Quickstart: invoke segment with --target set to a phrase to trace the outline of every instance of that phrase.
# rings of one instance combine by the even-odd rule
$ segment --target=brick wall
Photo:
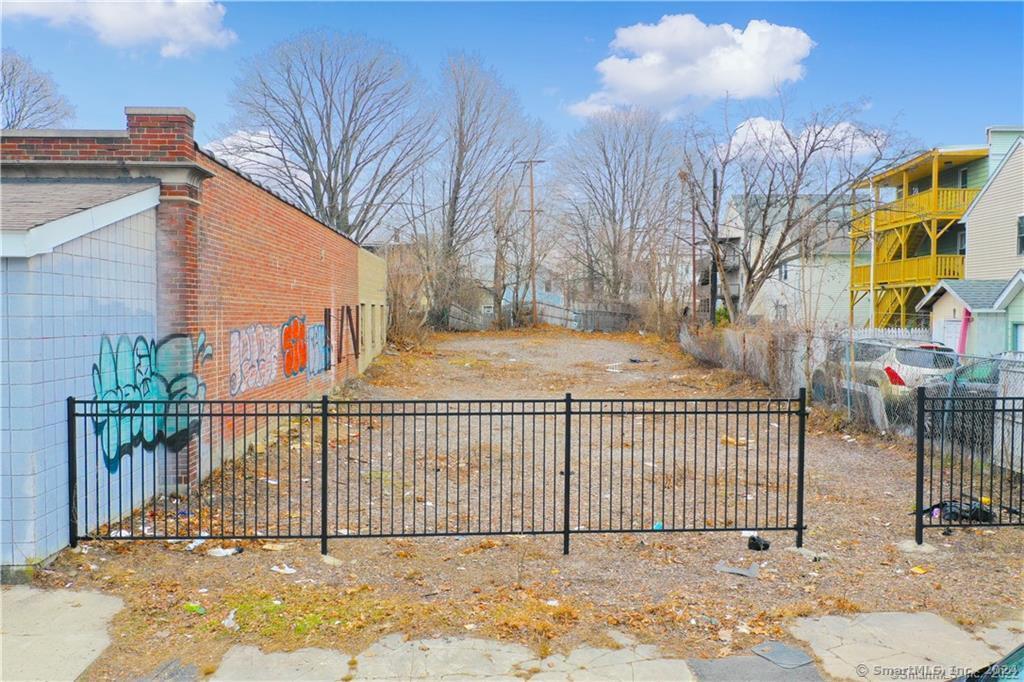
[[[196,153],[193,138],[194,116],[187,109],[169,108],[152,109],[128,107],[125,111],[127,119],[127,131],[40,131],[35,134],[24,134],[23,130],[16,135],[5,134],[0,145],[0,154],[5,161],[19,160],[85,162],[89,161],[156,162],[178,162],[194,160]]]
[[[203,370],[209,397],[229,399],[303,398],[328,392],[334,383],[356,373],[355,360],[350,344],[345,344],[339,357],[338,347],[340,308],[358,304],[358,246],[322,224],[200,152],[198,163],[216,175],[204,182],[198,218],[197,244],[198,250],[197,327],[214,346],[215,355]],[[324,308],[333,310],[329,334],[331,368],[325,371],[319,360],[319,325],[324,325]],[[291,322],[286,341],[307,344],[304,355],[298,347],[292,353],[282,345],[286,339],[285,326]]]
[[[145,337],[160,347],[165,341],[174,348],[166,359],[175,372],[185,365],[177,357],[184,348],[194,358],[188,398],[256,400],[307,398],[329,392],[334,384],[357,373],[356,351],[342,322],[346,307],[359,320],[359,248],[352,242],[197,149],[192,138],[193,115],[185,109],[127,109],[128,131],[5,131],[0,142],[4,173],[11,177],[151,177],[160,180],[160,204],[149,215],[148,264],[127,259],[124,247],[108,252],[89,246],[90,269],[111,270],[101,261],[113,259],[136,274],[148,265],[151,329],[118,317],[87,315],[95,338]],[[132,453],[121,458],[123,472],[146,460],[155,495],[157,475],[166,486],[194,483],[225,457],[237,454],[230,442],[252,435],[256,426],[221,420],[191,439],[184,449],[172,455],[162,443],[136,445]],[[0,553],[0,564],[31,563],[58,549],[67,536],[67,506],[58,485],[46,484],[46,505],[18,507],[24,531]],[[75,378],[89,377],[103,349],[92,339],[47,344],[48,335],[33,331],[21,340],[34,348],[33,363],[59,363]],[[26,447],[18,462],[27,484],[44,474],[49,481],[67,481],[66,442],[50,448],[63,456],[54,458],[45,448]],[[86,297],[94,307],[113,302],[130,288],[87,289],[77,285],[53,292],[65,305],[68,294]],[[14,522],[13,469],[3,471],[0,528],[8,535]],[[37,404],[0,404],[0,445],[11,440],[8,412]],[[65,389],[54,386],[55,406],[69,392],[82,399],[92,399],[94,391],[82,381]],[[27,308],[25,330],[39,329],[43,321],[34,305]],[[45,426],[63,434],[61,416],[50,405]],[[4,324],[2,357],[7,358],[13,346]],[[84,420],[78,434],[85,442],[96,435]],[[29,266],[4,258],[4,282],[8,271]],[[98,509],[88,522],[92,528],[108,519]],[[324,327],[324,309],[332,310],[331,325]],[[79,449],[79,473],[84,470],[83,449]],[[80,485],[80,501],[89,491]],[[384,291],[383,281],[371,286]],[[4,306],[14,300],[5,293]]]
[[[319,394],[357,371],[354,349],[342,338],[341,311],[346,305],[359,309],[357,245],[195,148],[193,137],[194,115],[186,109],[128,107],[126,131],[54,131],[5,133],[0,145],[3,161],[57,162],[80,167],[80,174],[90,174],[89,163],[110,165],[127,173],[134,166],[158,174],[174,166],[196,168],[185,182],[179,170],[173,179],[161,178],[161,202],[157,212],[157,328],[160,338],[176,332],[196,338],[203,332],[215,353],[202,371],[209,398],[296,398]],[[281,347],[284,325],[290,321],[299,356],[304,338],[306,360],[298,363],[299,372],[285,372],[285,351]],[[331,340],[331,369],[323,372],[316,361],[325,350],[319,342],[320,335]],[[334,311],[331,329],[322,329],[325,307]],[[275,334],[278,338],[277,359],[266,342]],[[277,373],[270,371],[267,360],[279,365]]]

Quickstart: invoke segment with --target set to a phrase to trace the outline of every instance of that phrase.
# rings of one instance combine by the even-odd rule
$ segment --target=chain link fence
[[[824,359],[812,372],[810,386],[812,400],[845,412],[850,422],[871,430],[913,437],[916,427],[915,388],[923,387],[928,398],[990,398],[994,407],[995,399],[1024,396],[1024,354],[1010,353],[994,357],[977,357],[957,354],[953,349],[933,342],[909,339],[874,338],[850,339],[833,338],[828,340]],[[988,414],[990,424],[969,429],[976,446],[990,439],[993,425]],[[957,423],[956,428],[962,431],[964,425]]]
[[[962,356],[947,346],[929,340],[927,329],[893,330],[840,329],[807,331],[781,326],[762,326],[749,328],[683,330],[680,335],[681,347],[701,361],[753,376],[774,390],[791,394],[805,385],[813,405],[827,407],[845,415],[848,422],[870,431],[913,438],[916,426],[915,388],[924,386],[928,397],[959,397],[1000,398],[1024,396],[1024,353],[1007,353],[993,357]]]

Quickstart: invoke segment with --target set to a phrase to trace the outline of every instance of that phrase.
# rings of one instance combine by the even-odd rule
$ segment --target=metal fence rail
[[[800,546],[803,532],[805,393],[794,399],[615,399],[461,400],[293,401],[68,401],[71,545],[84,538],[167,539],[319,538],[324,553],[330,538],[542,534],[561,535],[566,553],[572,533],[670,532],[740,530],[795,531]]]
[[[916,508],[915,537],[918,544],[922,544],[925,527],[990,526],[1024,526],[1024,484],[1022,480],[1024,452],[1024,397],[1007,397],[992,395],[932,395],[925,386],[916,390],[917,428]]]

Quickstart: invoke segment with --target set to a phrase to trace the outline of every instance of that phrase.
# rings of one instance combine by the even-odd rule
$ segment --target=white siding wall
[[[1024,255],[1017,254],[1017,219],[1024,211],[1024,146],[1018,146],[1002,167],[969,215],[966,234],[965,279],[1008,279],[1024,266]]]
[[[809,325],[813,327],[832,326],[847,326],[849,319],[849,255],[824,254],[816,257],[794,261],[789,264],[787,280],[780,279],[778,273],[765,282],[750,308],[751,314],[761,316],[767,320],[775,321],[777,307],[785,305],[785,321],[795,325]],[[857,327],[865,323],[869,313],[866,298],[859,302],[854,311],[854,323]]]
[[[0,258],[0,284],[3,302],[0,330],[0,469],[0,565],[22,565],[41,560],[66,545],[68,534],[66,397],[93,398],[92,370],[104,335],[154,338],[156,331],[155,209],[151,209],[57,247],[54,252],[26,258]]]

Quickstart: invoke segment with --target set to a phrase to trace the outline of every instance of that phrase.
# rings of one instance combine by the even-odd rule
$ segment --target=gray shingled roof
[[[25,231],[37,226],[104,204],[129,196],[153,187],[158,187],[158,183],[148,180],[106,181],[102,180],[56,179],[38,180],[4,179],[0,184],[0,228],[4,231]]]
[[[944,279],[939,282],[917,306],[919,310],[929,307],[940,290],[948,291],[957,297],[973,311],[991,309],[1006,285],[1008,279],[994,280],[968,279],[954,280]]]

